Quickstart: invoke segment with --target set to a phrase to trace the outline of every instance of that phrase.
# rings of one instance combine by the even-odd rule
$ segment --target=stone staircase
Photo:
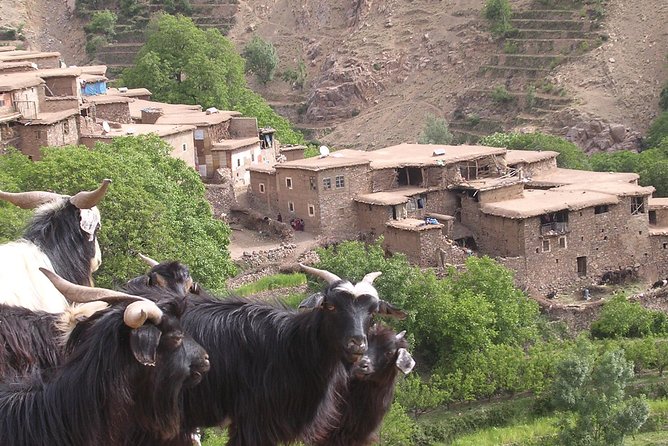
[[[478,85],[460,94],[457,100],[457,106],[450,119],[450,129],[458,143],[476,142],[480,137],[499,131],[507,131],[518,126],[540,126],[549,120],[550,115],[569,106],[571,100],[566,92],[553,86],[547,78],[558,65],[576,60],[586,52],[602,43],[602,38],[596,32],[597,22],[591,20],[582,8],[564,9],[547,9],[540,2],[536,2],[531,9],[513,11],[512,25],[515,29],[511,36],[499,41],[499,51],[492,56],[488,62],[480,67],[478,75]]]

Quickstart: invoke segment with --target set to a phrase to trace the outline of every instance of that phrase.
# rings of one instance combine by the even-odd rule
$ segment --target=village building
[[[15,62],[27,62],[35,64],[36,68],[46,69],[47,68],[60,68],[61,64],[61,54],[58,52],[47,52],[24,50],[18,50],[14,49],[12,50],[4,51],[0,52],[0,62],[4,62],[8,63]]]
[[[271,167],[251,167],[251,201],[253,206],[272,218],[280,214],[285,222],[297,221],[306,231],[346,238],[383,236],[385,248],[393,252],[403,252],[415,265],[430,266],[461,263],[464,257],[473,253],[492,256],[515,271],[517,284],[536,295],[587,287],[595,283],[613,282],[629,278],[641,278],[649,281],[668,276],[668,201],[650,198],[655,188],[638,186],[638,175],[630,173],[601,173],[558,168],[556,162],[557,152],[521,151],[479,146],[450,146],[402,144],[370,152],[343,150],[325,156],[280,162]]]

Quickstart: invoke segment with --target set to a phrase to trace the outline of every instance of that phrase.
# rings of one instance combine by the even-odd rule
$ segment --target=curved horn
[[[397,334],[396,335],[395,339],[398,340],[400,340],[404,338],[406,334],[406,330],[404,330]]]
[[[23,209],[33,209],[53,200],[63,197],[63,195],[50,192],[40,191],[34,191],[13,193],[0,191],[0,199],[7,201]]]
[[[138,256],[146,263],[151,267],[157,266],[160,263],[155,260],[151,258],[140,253],[138,253]]]
[[[101,184],[96,190],[90,191],[83,191],[79,192],[70,198],[70,202],[76,207],[80,209],[88,209],[92,208],[98,204],[105,195],[111,181],[110,179],[104,179]]]
[[[126,307],[124,314],[124,323],[131,328],[139,328],[145,323],[147,319],[155,324],[159,324],[162,318],[163,313],[157,306],[155,303],[148,301],[138,301],[130,304]]]
[[[343,280],[336,275],[328,271],[314,268],[305,265],[299,262],[299,265],[303,271],[312,275],[320,278],[326,281],[330,285],[338,281]]]
[[[144,299],[139,297],[107,289],[90,287],[74,284],[68,281],[51,271],[40,267],[40,271],[50,280],[56,289],[70,301],[79,303],[83,303],[103,299],[108,301],[132,299],[133,300]]]
[[[381,272],[374,272],[366,274],[362,280],[362,282],[366,282],[370,284],[373,284],[373,281],[383,273]]]

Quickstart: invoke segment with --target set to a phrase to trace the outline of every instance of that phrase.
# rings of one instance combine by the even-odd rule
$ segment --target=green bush
[[[491,97],[494,102],[501,104],[507,104],[512,102],[516,99],[508,91],[504,86],[496,86],[492,92]]]
[[[658,146],[662,139],[668,136],[668,111],[664,111],[653,121],[648,131],[647,138],[645,142],[647,147],[652,148]]]
[[[421,133],[418,138],[418,143],[423,144],[449,144],[452,142],[453,136],[449,130],[447,121],[442,118],[438,118],[432,115],[428,115],[426,122]]]
[[[518,43],[507,41],[505,42],[504,43],[503,52],[507,54],[515,54],[519,52],[519,48],[517,44]]]
[[[660,109],[663,111],[668,111],[668,82],[666,82],[660,94],[659,105]]]
[[[108,44],[107,40],[104,36],[98,35],[92,35],[87,39],[85,48],[88,55],[94,57],[99,49]]]
[[[301,59],[298,64],[297,69],[289,68],[280,73],[280,78],[285,82],[290,84],[294,87],[299,89],[303,89],[306,80],[307,74],[306,65]]]
[[[592,323],[591,328],[592,337],[599,339],[612,338],[634,338],[664,334],[668,328],[668,316],[663,312],[646,309],[637,302],[631,302],[627,300],[625,296],[618,295],[614,297],[609,301],[605,303],[601,311],[599,318]]]
[[[242,53],[242,57],[246,60],[246,70],[254,73],[260,82],[265,84],[273,79],[275,71],[279,61],[276,49],[271,42],[267,42],[260,37],[255,35],[249,43],[245,47]]]
[[[514,30],[510,22],[512,15],[512,10],[508,0],[487,0],[483,10],[483,15],[490,23],[492,33],[496,36],[506,36]]]
[[[115,27],[118,19],[116,14],[108,10],[96,11],[93,15],[90,21],[84,28],[87,33],[99,35],[108,38],[112,38],[115,33]]]

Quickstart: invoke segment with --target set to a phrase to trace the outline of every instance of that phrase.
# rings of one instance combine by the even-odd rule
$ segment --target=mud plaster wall
[[[660,279],[668,278],[668,236],[664,235],[660,235],[658,236],[651,236],[650,239],[651,249],[649,261],[646,268],[645,274],[648,281],[653,282]]]
[[[552,159],[544,160],[532,163],[520,163],[515,167],[519,168],[521,166],[525,177],[530,177],[538,175],[545,172],[554,170],[557,166],[556,158],[550,158]]]
[[[313,177],[317,181],[317,172],[297,169],[286,169],[276,168],[278,203],[278,210],[282,215],[283,221],[289,223],[292,218],[301,218],[305,224],[305,230],[312,232],[318,232],[320,228],[318,201],[318,190],[312,190],[310,178]],[[315,206],[315,216],[309,216],[308,205]],[[292,187],[288,187],[287,182],[288,177],[290,179]],[[294,210],[290,212],[290,203],[292,203]]]
[[[257,119],[253,118],[245,117],[246,118],[234,117],[229,122],[229,133],[231,137],[238,138],[254,137],[257,136],[259,142],[259,134],[258,130]]]
[[[278,202],[276,186],[276,177],[275,173],[251,171],[250,173],[251,183],[250,193],[248,196],[252,208],[269,215],[278,215]],[[264,184],[264,192],[260,192],[260,184]]]
[[[46,96],[76,96],[77,92],[76,77],[54,77],[45,79],[46,87]]]
[[[22,152],[35,160],[39,160],[41,156],[40,148],[47,146],[61,146],[78,144],[78,139],[77,120],[75,115],[51,125],[32,125],[19,127],[20,142],[19,147]]]
[[[391,252],[400,252],[405,254],[411,263],[417,264],[423,267],[438,265],[439,247],[447,245],[441,231],[441,225],[433,225],[433,228],[413,231],[409,230],[403,230],[392,227],[387,227],[384,239],[384,247]]]
[[[668,226],[668,209],[659,208],[661,209],[655,209],[656,221],[656,226],[662,227],[667,226]]]
[[[378,192],[390,190],[398,187],[398,183],[397,174],[395,169],[383,169],[381,170],[375,170],[371,171],[371,176],[372,192]]]
[[[479,251],[493,256],[516,257],[524,254],[524,220],[504,218],[480,213],[478,223],[473,229],[469,226],[474,232]]]
[[[605,272],[637,267],[640,274],[645,274],[645,268],[650,262],[651,247],[648,232],[648,214],[631,215],[631,197],[620,197],[620,204],[609,206],[609,213],[595,214],[593,207],[569,212],[568,221],[568,232],[557,236],[541,236],[540,231],[540,218],[536,217],[525,220],[525,235],[527,275],[533,284],[526,284],[543,294],[552,290],[572,289],[597,283]],[[577,257],[586,257],[587,276],[579,275],[577,269]],[[565,237],[566,247],[560,247],[559,240],[561,236]],[[544,251],[543,240],[549,241],[549,252]],[[547,289],[548,282],[552,288]]]
[[[67,97],[49,97],[45,98],[45,101],[41,104],[40,109],[43,112],[56,112],[66,110],[78,109],[79,105],[77,97],[72,96]]]
[[[524,183],[518,183],[491,190],[483,191],[478,191],[478,199],[480,203],[490,203],[508,200],[521,197],[524,187]]]
[[[384,234],[386,229],[386,222],[392,218],[391,207],[383,205],[373,205],[357,202],[355,206],[355,210],[360,231],[369,232],[377,236]]]
[[[446,187],[445,178],[445,171],[444,167],[431,167],[423,169],[423,173],[425,180],[425,187]]]

